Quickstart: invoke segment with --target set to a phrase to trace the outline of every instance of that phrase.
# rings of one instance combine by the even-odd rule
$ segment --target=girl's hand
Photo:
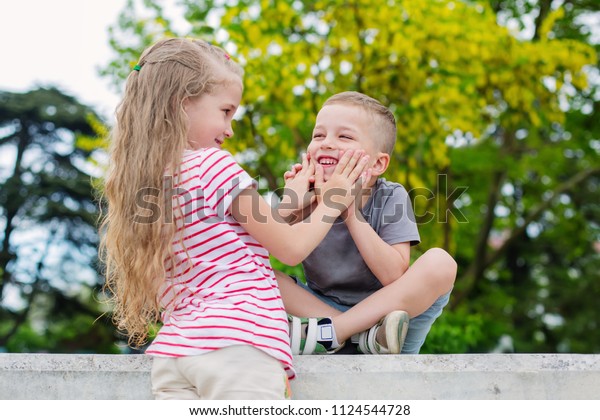
[[[311,205],[316,201],[316,197],[311,188],[315,181],[315,166],[308,154],[303,153],[302,158],[302,163],[297,163],[292,166],[291,170],[284,173],[285,184],[284,191],[281,202],[279,206],[279,214],[287,220],[300,213],[300,211]]]
[[[289,180],[295,178],[296,174],[301,171],[303,167],[301,163],[295,163],[294,165],[293,163],[291,170],[284,173],[284,179],[287,184],[288,179]]]

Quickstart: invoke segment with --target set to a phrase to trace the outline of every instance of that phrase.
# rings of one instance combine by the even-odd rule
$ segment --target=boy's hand
[[[357,191],[355,184],[359,177],[365,173],[369,158],[363,150],[348,150],[343,152],[337,165],[333,173],[326,183],[323,179],[323,168],[319,165],[315,166],[316,171],[315,176],[315,189],[318,193],[317,199],[327,205],[339,209],[341,213],[346,210],[354,201]],[[358,188],[359,192],[362,189]]]
[[[361,176],[357,181],[352,191],[355,192],[354,199],[353,203],[341,214],[342,219],[347,223],[351,223],[357,220],[357,215],[359,215],[362,207],[362,198],[366,191],[370,182],[372,175],[372,169],[368,168]],[[360,220],[364,220],[361,216]]]
[[[302,154],[302,163],[295,163],[290,171],[285,172],[284,176],[285,182],[284,191],[281,202],[279,206],[279,213],[286,219],[296,215],[301,211],[316,201],[316,197],[311,188],[315,181],[315,165],[306,153]]]

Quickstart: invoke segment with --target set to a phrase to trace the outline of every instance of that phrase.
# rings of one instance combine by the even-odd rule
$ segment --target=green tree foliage
[[[597,2],[585,1],[559,3],[548,1],[491,1],[501,23],[518,29],[517,38],[529,40],[533,45],[558,40],[589,45],[597,54],[584,70],[591,82],[584,86],[571,74],[561,81],[552,75],[543,78],[543,83],[558,97],[561,115],[538,126],[519,125],[514,132],[514,146],[509,149],[512,165],[498,170],[488,192],[486,224],[495,237],[496,249],[480,248],[478,255],[470,264],[468,287],[463,290],[462,298],[479,301],[480,307],[502,316],[490,321],[489,328],[512,337],[515,351],[555,351],[596,352],[600,351],[597,324],[600,314],[592,298],[598,290],[599,257],[598,194],[600,124],[596,113],[600,96],[598,78],[598,34],[591,31],[590,17],[599,10]],[[571,60],[571,55],[566,55],[563,60]]]
[[[197,36],[224,46],[245,68],[244,106],[237,123],[235,140],[226,144],[262,182],[262,189],[277,192],[282,185],[282,174],[307,145],[317,110],[326,97],[342,90],[359,90],[377,98],[394,110],[398,123],[398,140],[387,178],[403,183],[412,195],[423,241],[417,251],[440,245],[455,255],[460,267],[449,315],[440,318],[426,343],[428,352],[492,351],[505,337],[509,337],[508,351],[566,351],[599,352],[600,336],[596,324],[600,317],[593,297],[598,289],[599,256],[598,181],[600,170],[598,123],[591,117],[598,106],[597,47],[578,18],[592,11],[593,3],[513,1],[387,1],[365,0],[277,1],[257,0],[180,2],[188,26],[179,32],[165,15],[160,1],[145,0],[142,5],[131,0],[112,32],[112,45],[118,57],[105,69],[119,85],[144,47],[165,35]],[[528,21],[535,22],[528,37],[524,35]]]
[[[38,351],[71,352],[78,351],[115,352],[114,331],[110,323],[95,322],[101,310],[94,297],[93,289],[99,282],[96,266],[98,240],[96,226],[98,214],[91,183],[94,151],[101,143],[95,139],[94,127],[100,124],[92,110],[54,88],[40,88],[26,93],[0,92],[0,152],[3,158],[0,162],[0,299],[0,348],[15,352]]]

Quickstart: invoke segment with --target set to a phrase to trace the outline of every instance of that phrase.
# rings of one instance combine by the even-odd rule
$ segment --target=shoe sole
[[[401,311],[394,311],[387,315],[385,325],[386,329],[385,331],[387,344],[390,354],[400,354],[405,340],[408,329],[409,318],[408,313]]]

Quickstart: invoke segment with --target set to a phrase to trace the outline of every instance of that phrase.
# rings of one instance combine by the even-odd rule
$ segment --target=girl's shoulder
[[[182,166],[193,166],[198,164],[207,160],[219,159],[228,158],[233,158],[231,154],[227,151],[221,149],[215,148],[204,148],[195,150],[188,149],[184,150],[182,162]]]
[[[231,153],[225,150],[214,147],[204,148],[193,150],[195,149],[184,149],[184,158],[191,158],[189,159],[198,158],[205,158],[212,155],[217,155],[221,156],[226,155],[231,156]]]

